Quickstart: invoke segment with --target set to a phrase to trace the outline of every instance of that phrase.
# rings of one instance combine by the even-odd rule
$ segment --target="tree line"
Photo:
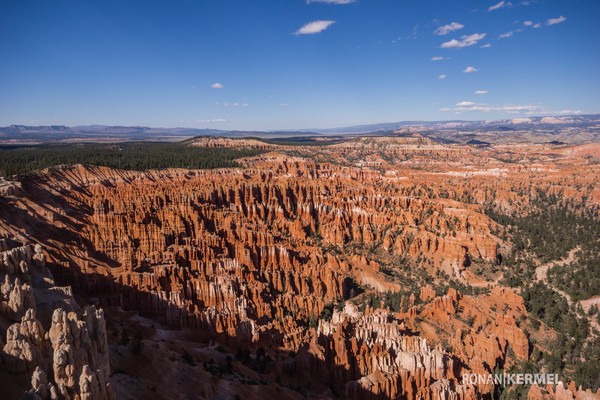
[[[28,146],[0,145],[0,176],[10,176],[24,174],[56,165],[71,164],[84,164],[110,167],[115,169],[138,170],[176,168],[202,169],[235,167],[239,166],[235,159],[257,155],[265,151],[254,149],[215,148],[193,146],[183,143],[128,142],[127,143],[111,144],[88,143],[84,144],[49,144]]]

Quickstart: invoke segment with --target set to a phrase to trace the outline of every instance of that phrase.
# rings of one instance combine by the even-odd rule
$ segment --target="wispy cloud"
[[[212,83],[211,88],[216,89],[223,89],[224,87],[224,85],[220,83],[219,84],[218,82],[213,84]]]
[[[528,20],[527,20],[523,22],[523,25],[526,26],[530,27],[534,25],[534,23],[532,21]]]
[[[342,5],[354,3],[357,1],[355,0],[306,0],[307,5],[308,4],[313,3],[322,3],[329,4]]]
[[[396,39],[392,40],[392,43],[394,43],[405,40],[413,40],[418,38],[418,35],[419,25],[414,25],[416,26],[413,26],[411,33],[407,35],[398,37]]]
[[[314,34],[319,33],[325,30],[335,23],[335,21],[329,20],[317,20],[308,23],[303,26],[294,33],[297,35],[303,35]]]
[[[216,123],[227,122],[227,119],[221,118],[216,118],[212,119],[208,119],[198,120],[199,123]]]
[[[488,10],[489,12],[494,11],[503,8],[507,8],[512,6],[512,4],[510,1],[508,2],[504,0],[503,0],[498,3],[489,7]]]
[[[440,47],[443,48],[462,48],[474,45],[486,37],[486,33],[477,33],[470,35],[464,35],[459,39],[461,40],[453,39],[447,42],[442,43]]]
[[[452,22],[452,23],[442,26],[436,29],[434,32],[435,35],[445,35],[451,32],[464,28],[464,25],[460,23],[456,22]]]
[[[473,73],[479,71],[479,70],[472,66],[467,66],[464,70],[463,72],[466,73]]]
[[[514,30],[513,30],[499,35],[499,38],[508,38],[512,37],[515,33],[518,33],[523,31],[523,29],[519,28]]]
[[[533,25],[533,28],[537,28],[536,29],[541,27],[541,23],[535,23],[537,24]]]
[[[224,103],[219,102],[215,102],[216,107],[217,106],[230,107],[247,107],[248,105],[248,103],[236,102],[222,102]]]
[[[477,90],[473,93],[476,95],[483,95],[488,93],[488,90]]]
[[[479,47],[484,48],[490,48],[492,47],[491,43],[487,43],[481,46]]]
[[[431,58],[431,61],[440,61],[445,59],[445,57],[439,56],[435,56]]]
[[[446,74],[442,74],[438,76],[439,81],[440,80],[442,80],[446,79],[447,75]]]
[[[556,18],[551,18],[546,21],[546,25],[553,25],[561,23],[565,21],[566,21],[567,18],[561,15],[562,16],[560,16]]]

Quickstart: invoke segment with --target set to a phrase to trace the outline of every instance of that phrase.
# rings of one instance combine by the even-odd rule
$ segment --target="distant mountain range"
[[[272,138],[335,135],[387,134],[417,132],[444,141],[465,143],[471,140],[479,140],[472,135],[505,132],[509,138],[519,131],[533,131],[543,135],[577,133],[583,129],[587,130],[580,141],[589,141],[600,137],[600,114],[586,115],[532,117],[490,121],[465,121],[459,120],[437,121],[409,121],[363,125],[326,129],[315,129],[296,131],[247,131],[187,128],[156,128],[136,126],[115,126],[93,125],[69,127],[61,125],[40,126],[13,125],[0,128],[0,143],[6,144],[13,143],[19,144],[55,142],[80,142],[157,141],[176,141],[198,136],[256,137],[261,138]]]
[[[473,121],[455,120],[433,121],[408,121],[351,126],[338,128],[326,129],[315,129],[311,131],[325,134],[358,133],[367,133],[379,131],[387,131],[400,130],[406,128],[418,128],[422,130],[460,130],[464,131],[483,130],[496,130],[503,127],[510,129],[529,129],[556,128],[557,126],[590,127],[600,124],[600,114],[590,114],[588,115],[552,116],[519,118],[500,120],[489,120]]]
[[[270,138],[296,136],[314,136],[319,134],[315,132],[298,132],[290,131],[280,132],[223,130],[188,128],[156,128],[136,126],[114,126],[94,125],[70,127],[61,125],[41,126],[12,125],[5,127],[0,127],[0,143],[33,143],[56,142],[74,142],[78,141],[101,142],[136,141],[176,141],[198,136],[212,136],[245,137],[251,136],[265,138]]]

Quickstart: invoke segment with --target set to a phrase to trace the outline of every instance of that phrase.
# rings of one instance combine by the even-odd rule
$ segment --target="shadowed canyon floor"
[[[593,285],[598,274],[600,199],[600,145],[505,144],[489,146],[446,145],[416,134],[362,138],[326,144],[290,145],[247,139],[199,138],[190,146],[262,150],[262,154],[237,160],[243,167],[211,170],[166,169],[139,172],[84,165],[57,166],[0,183],[0,277],[3,281],[0,313],[3,351],[0,378],[11,395],[29,390],[40,398],[130,398],[249,399],[280,398],[411,399],[546,398],[575,399],[600,398],[598,312],[593,306],[599,287],[565,287],[545,276],[537,283],[536,268],[573,265]],[[462,375],[510,372],[558,373],[565,384],[511,387],[463,382]],[[563,240],[558,233],[546,239],[544,232],[561,231],[563,218],[571,218],[574,235]],[[564,353],[556,353],[557,342],[570,344]],[[558,217],[543,219],[553,209]]]

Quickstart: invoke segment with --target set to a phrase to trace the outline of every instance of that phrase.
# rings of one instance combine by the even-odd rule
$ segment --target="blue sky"
[[[600,0],[429,1],[425,0],[93,0],[1,0],[0,5],[0,124],[54,124],[75,125],[92,124],[201,127],[224,129],[304,129],[407,120],[494,119],[581,112],[600,113]]]

